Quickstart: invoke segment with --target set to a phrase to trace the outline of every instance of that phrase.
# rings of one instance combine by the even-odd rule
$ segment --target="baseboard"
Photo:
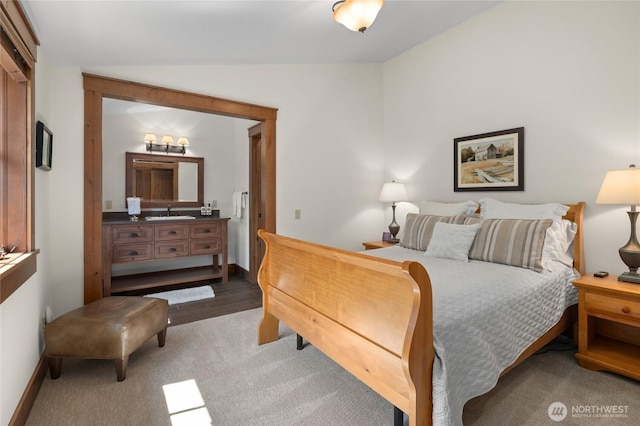
[[[27,419],[34,404],[35,400],[44,380],[48,368],[44,355],[42,355],[22,396],[11,419],[8,424],[10,426],[22,426],[26,424]]]
[[[249,271],[246,270],[236,264],[230,264],[229,267],[229,274],[231,274],[242,277],[242,279],[247,280],[248,280],[249,275]]]

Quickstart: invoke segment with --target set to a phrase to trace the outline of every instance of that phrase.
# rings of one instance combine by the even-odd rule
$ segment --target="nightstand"
[[[364,245],[365,250],[376,249],[394,246],[397,243],[393,243],[385,241],[380,240],[380,241],[363,242],[363,247]]]
[[[581,366],[593,370],[606,370],[640,380],[640,285],[631,283],[619,282],[616,275],[610,275],[604,278],[597,278],[591,274],[583,276],[574,282],[579,291],[578,340],[579,347],[576,356]]]

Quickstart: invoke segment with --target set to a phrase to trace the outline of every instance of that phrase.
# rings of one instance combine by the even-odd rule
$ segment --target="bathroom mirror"
[[[200,157],[193,157],[145,154],[126,152],[126,159],[125,197],[141,197],[141,208],[160,207],[167,207],[170,203],[171,207],[201,207],[204,203],[204,159]]]

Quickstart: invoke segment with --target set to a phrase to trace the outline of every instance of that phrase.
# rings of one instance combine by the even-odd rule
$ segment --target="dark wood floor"
[[[230,275],[228,283],[216,283],[210,284],[216,297],[208,299],[169,306],[169,326],[182,324],[251,309],[257,308],[262,306],[262,293],[258,285],[250,283],[241,277]]]
[[[240,275],[229,274],[228,283],[222,283],[215,279],[213,283],[205,282],[191,283],[173,286],[116,294],[120,295],[141,295],[195,286],[210,285],[216,297],[202,300],[169,306],[169,326],[178,325],[246,310],[262,307],[262,293],[258,285],[250,283]]]

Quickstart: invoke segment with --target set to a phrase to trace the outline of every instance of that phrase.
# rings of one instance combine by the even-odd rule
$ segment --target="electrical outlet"
[[[105,203],[105,209],[112,209],[112,200],[106,200]]]
[[[301,218],[301,211],[300,209],[296,209],[295,212],[295,218],[296,220],[300,220]]]
[[[211,203],[211,208],[215,209],[216,207],[217,209],[217,200],[212,200]]]

